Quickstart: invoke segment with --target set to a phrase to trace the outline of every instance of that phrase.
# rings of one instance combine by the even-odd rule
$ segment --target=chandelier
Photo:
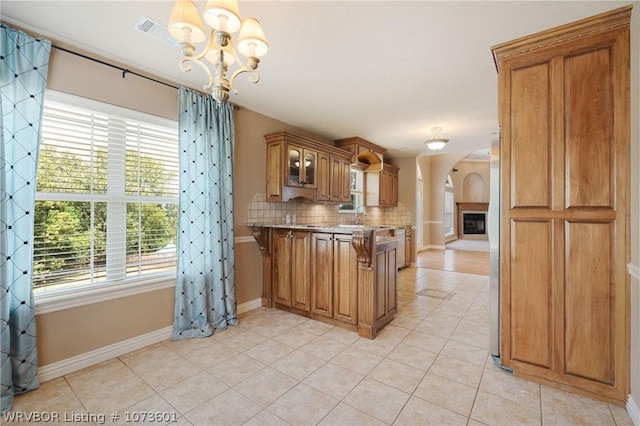
[[[233,87],[233,82],[238,75],[246,72],[250,73],[248,80],[255,84],[260,80],[256,70],[260,62],[259,58],[267,53],[268,45],[261,24],[254,18],[240,18],[237,0],[208,0],[203,13],[204,20],[212,29],[205,47],[199,54],[195,55],[195,45],[204,41],[206,36],[196,5],[192,0],[177,0],[172,11],[168,27],[170,34],[179,41],[184,56],[180,61],[180,70],[187,72],[192,69],[191,61],[204,69],[208,77],[208,83],[203,86],[205,91],[210,91],[216,102],[223,103],[228,100],[230,91],[237,92]],[[237,50],[247,58],[245,64],[237,54],[231,41],[231,34],[239,31],[236,46]],[[238,68],[227,78],[227,70],[236,63]],[[212,71],[204,60],[210,63]]]
[[[432,137],[424,142],[428,148],[436,152],[443,148],[450,139],[445,138],[441,135],[442,127],[434,127],[430,129],[432,133]]]

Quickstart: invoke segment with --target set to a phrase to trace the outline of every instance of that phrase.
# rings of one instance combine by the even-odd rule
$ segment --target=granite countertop
[[[265,227],[291,229],[298,229],[337,233],[351,233],[354,231],[375,231],[399,229],[404,229],[406,226],[392,225],[363,225],[341,224],[290,224],[276,223],[278,224],[270,223],[248,223],[247,227]]]
[[[339,224],[287,224],[279,223],[275,224],[271,223],[248,223],[247,227],[261,227],[285,229],[296,229],[328,233],[351,234],[358,231],[373,231],[378,232],[399,229],[405,229],[405,226],[393,225],[361,225]],[[376,244],[380,244],[398,241],[398,237],[393,235],[376,235],[375,240]]]

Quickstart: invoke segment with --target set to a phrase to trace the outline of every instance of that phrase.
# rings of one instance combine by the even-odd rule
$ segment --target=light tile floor
[[[399,314],[373,341],[358,337],[356,333],[274,309],[258,309],[241,316],[240,325],[205,339],[162,342],[42,384],[40,389],[16,398],[14,411],[73,413],[105,413],[104,423],[112,422],[112,413],[119,413],[119,423],[135,419],[130,413],[174,413],[177,425],[385,425],[478,425],[482,424],[605,425],[633,425],[628,415],[622,408],[518,379],[494,366],[488,351],[488,278],[484,276],[419,268],[408,268],[399,274]]]

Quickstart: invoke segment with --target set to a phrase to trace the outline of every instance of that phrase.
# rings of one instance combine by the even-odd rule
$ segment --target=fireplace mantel
[[[458,210],[467,210],[484,211],[488,211],[488,207],[489,203],[487,202],[457,202],[456,205],[458,206]]]

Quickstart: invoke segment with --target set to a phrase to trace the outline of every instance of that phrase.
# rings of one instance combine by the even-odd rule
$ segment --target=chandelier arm
[[[191,71],[192,67],[188,62],[192,62],[200,66],[204,70],[208,77],[208,83],[202,87],[206,90],[209,90],[213,84],[213,76],[211,72],[207,66],[197,57],[183,57],[180,61],[179,66],[182,71],[187,72]]]
[[[203,86],[204,90],[210,90],[214,83],[214,78],[211,72],[207,66],[202,60],[213,46],[215,45],[215,32],[212,30],[210,33],[208,42],[202,51],[198,54],[194,56],[193,54],[184,56],[180,61],[179,67],[183,72],[187,72],[191,71],[192,67],[188,62],[193,62],[203,68],[208,77],[208,83]]]
[[[234,94],[238,94],[238,90],[233,87],[233,82],[237,76],[243,73],[249,73],[248,79],[250,82],[255,84],[259,82],[260,77],[255,69],[245,65],[240,59],[241,58],[237,57],[237,61],[240,66],[240,68],[234,71],[231,75],[228,81],[229,81],[230,88]]]

